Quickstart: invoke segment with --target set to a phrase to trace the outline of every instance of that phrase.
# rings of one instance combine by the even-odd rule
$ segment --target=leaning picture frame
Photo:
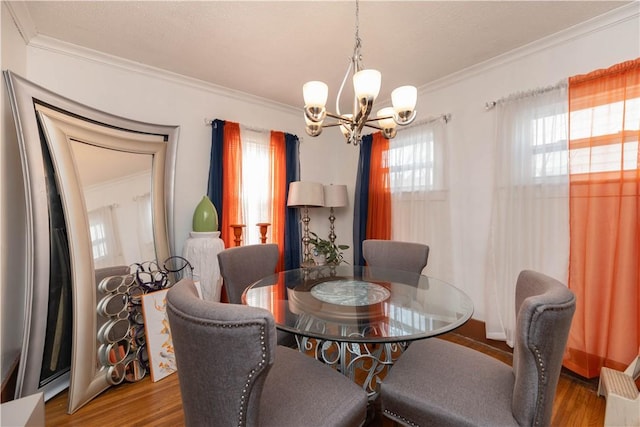
[[[144,324],[150,375],[153,382],[159,381],[177,370],[170,328],[166,312],[166,297],[168,289],[157,291],[142,295],[142,306],[144,318]]]

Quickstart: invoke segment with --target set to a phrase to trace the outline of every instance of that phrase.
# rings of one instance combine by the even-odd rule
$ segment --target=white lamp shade
[[[417,88],[413,86],[402,86],[393,90],[391,96],[394,110],[398,113],[409,111],[413,111],[415,108],[417,100]]]
[[[303,85],[303,94],[305,106],[310,107],[317,107],[324,108],[327,100],[328,94],[328,86],[324,82],[318,81],[309,81]]]
[[[324,207],[342,207],[347,206],[348,202],[347,189],[346,185],[324,185]]]
[[[324,206],[324,194],[323,185],[320,183],[300,181],[295,181],[290,183],[287,204],[287,206],[294,207],[320,207]]]
[[[394,113],[394,109],[390,107],[384,107],[376,113],[378,118],[382,117],[386,117],[377,121],[379,126],[384,129],[392,128],[396,128],[396,123],[393,118]]]
[[[372,69],[358,71],[353,77],[353,81],[355,96],[359,99],[365,98],[375,100],[378,95],[381,85],[381,74],[379,71]]]

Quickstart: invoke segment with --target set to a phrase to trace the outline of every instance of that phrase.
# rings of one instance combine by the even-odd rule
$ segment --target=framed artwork
[[[168,319],[166,312],[166,297],[168,289],[157,291],[142,295],[142,305],[144,316],[144,323],[146,338],[147,351],[149,359],[150,373],[152,381],[156,382],[169,375],[177,370],[173,345]]]

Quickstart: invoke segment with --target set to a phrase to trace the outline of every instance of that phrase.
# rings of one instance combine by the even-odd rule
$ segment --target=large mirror
[[[99,360],[97,332],[100,326],[96,315],[97,293],[96,274],[137,262],[167,259],[174,251],[173,224],[173,189],[176,146],[179,128],[138,122],[104,113],[59,96],[10,72],[4,72],[15,120],[23,165],[27,206],[27,267],[25,331],[16,390],[16,398],[43,391],[46,400],[69,386],[69,414],[75,411],[109,386],[105,368]]]

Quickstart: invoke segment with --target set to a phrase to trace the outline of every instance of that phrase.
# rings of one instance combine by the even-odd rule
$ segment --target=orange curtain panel
[[[390,182],[388,160],[389,140],[383,137],[379,131],[373,134],[371,153],[369,184],[368,217],[366,235],[368,239],[380,239],[389,240],[391,237],[391,201]]]
[[[224,126],[223,151],[223,162],[224,166],[223,173],[223,208],[222,223],[220,227],[221,236],[227,248],[235,247],[233,232],[230,226],[233,224],[243,224],[242,211],[242,153],[240,135],[240,127],[238,123],[226,121]]]
[[[284,271],[284,245],[286,205],[286,191],[287,187],[286,176],[286,159],[285,136],[283,132],[271,131],[270,144],[270,162],[271,166],[270,170],[271,180],[271,219],[272,243],[278,244],[279,250],[279,259],[277,271]]]
[[[587,378],[598,376],[602,365],[622,369],[637,355],[640,342],[640,159],[638,148],[640,136],[640,59],[615,65],[611,68],[573,77],[569,80],[570,220],[570,241],[569,286],[577,295],[577,308],[573,321],[564,362],[566,367]]]

